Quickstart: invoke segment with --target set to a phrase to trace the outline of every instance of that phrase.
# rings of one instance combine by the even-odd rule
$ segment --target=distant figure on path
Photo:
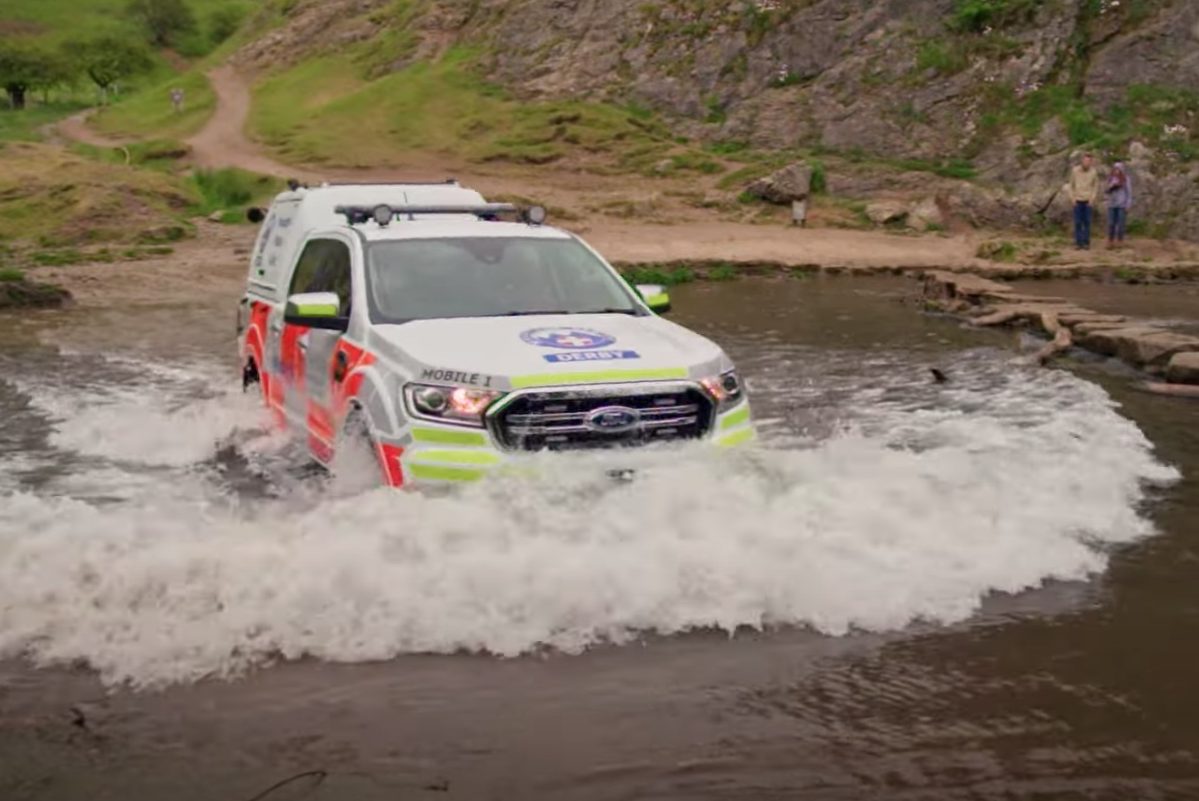
[[[1132,201],[1131,180],[1124,162],[1116,162],[1108,178],[1106,189],[1108,213],[1108,249],[1123,245],[1127,224],[1127,217]]]
[[[1081,163],[1072,169],[1069,184],[1069,193],[1074,209],[1073,216],[1076,249],[1089,249],[1093,206],[1097,203],[1099,194],[1099,175],[1093,164],[1093,155],[1088,152],[1083,155]]]
[[[175,88],[171,90],[170,95],[171,100],[175,113],[179,113],[183,110],[184,92],[181,88]]]

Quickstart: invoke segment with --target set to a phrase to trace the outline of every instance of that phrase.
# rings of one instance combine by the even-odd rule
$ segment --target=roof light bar
[[[522,208],[510,203],[488,203],[472,205],[417,205],[391,206],[387,204],[342,206],[337,206],[333,213],[345,216],[349,225],[364,224],[373,220],[382,227],[389,225],[392,220],[406,215],[410,221],[417,215],[472,215],[482,220],[498,220],[501,215],[514,215],[518,220],[534,225],[542,225],[547,217],[545,207],[537,206]]]

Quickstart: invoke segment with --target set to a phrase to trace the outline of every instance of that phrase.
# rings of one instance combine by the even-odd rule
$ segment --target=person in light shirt
[[[1077,249],[1089,249],[1090,243],[1093,208],[1099,199],[1099,175],[1093,163],[1093,156],[1089,152],[1083,154],[1081,162],[1072,169],[1068,186],[1070,199],[1073,205],[1074,236]]]

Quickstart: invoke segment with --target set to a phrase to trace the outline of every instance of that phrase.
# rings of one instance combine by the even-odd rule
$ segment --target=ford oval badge
[[[620,406],[609,406],[594,410],[586,416],[586,425],[593,431],[604,433],[621,433],[629,431],[637,427],[640,421],[640,414],[638,410]]]

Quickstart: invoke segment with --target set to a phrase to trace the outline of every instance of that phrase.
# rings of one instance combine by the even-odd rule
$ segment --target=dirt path
[[[569,211],[559,223],[586,236],[611,259],[621,261],[725,260],[774,262],[854,268],[933,267],[1007,273],[1012,267],[974,257],[984,233],[970,232],[949,236],[916,236],[882,232],[820,227],[796,229],[785,224],[753,224],[728,221],[727,215],[686,201],[710,188],[697,179],[687,177],[639,179],[625,175],[610,176],[558,166],[545,167],[493,164],[485,165],[454,163],[425,154],[405,154],[407,165],[368,170],[288,165],[278,161],[245,134],[252,101],[249,83],[231,66],[221,66],[207,73],[218,101],[214,113],[204,128],[188,140],[195,165],[210,168],[233,167],[308,183],[437,180],[451,175],[491,197],[532,197],[550,207]],[[117,146],[121,144],[88,128],[88,111],[59,123],[58,135],[98,146]],[[1105,261],[1105,256],[1088,254],[1087,261]],[[1180,258],[1180,254],[1161,253],[1157,258]],[[626,209],[613,216],[612,208]]]
[[[88,124],[89,119],[99,110],[93,108],[70,116],[58,122],[53,128],[52,135],[61,138],[101,148],[114,148],[122,146],[125,142],[101,134],[96,131]]]
[[[217,98],[216,109],[203,129],[185,142],[192,148],[192,158],[198,166],[210,168],[233,167],[264,174],[307,181],[319,181],[327,178],[317,172],[284,165],[272,159],[244,134],[251,103],[250,89],[231,66],[220,66],[207,74]]]

